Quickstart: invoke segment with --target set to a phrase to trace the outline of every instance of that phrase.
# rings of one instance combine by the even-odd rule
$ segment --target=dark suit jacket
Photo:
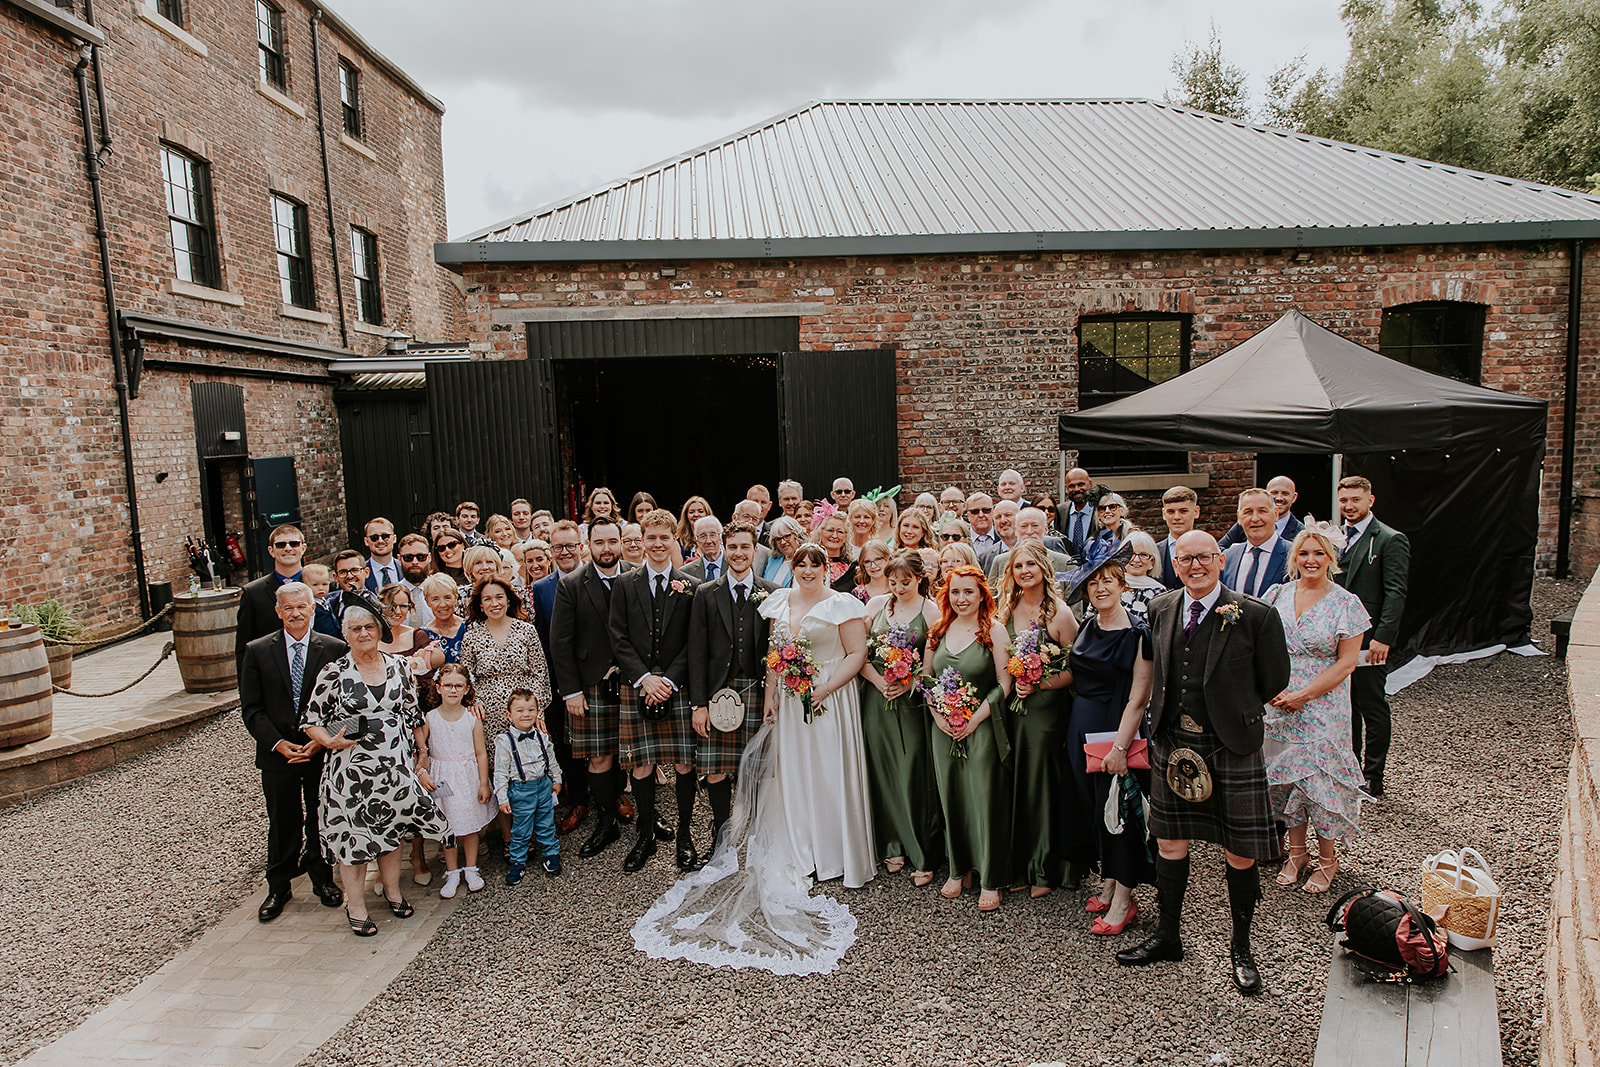
[[[1267,575],[1265,584],[1260,587],[1263,595],[1271,586],[1285,582],[1285,569],[1289,556],[1290,542],[1280,537],[1269,543],[1270,550],[1263,560]],[[1234,545],[1226,550],[1224,567],[1221,577],[1222,584],[1237,591],[1238,587],[1237,580],[1243,565],[1243,561],[1250,547],[1247,541]]]
[[[1172,541],[1170,533],[1167,537],[1157,542],[1158,570],[1156,575],[1169,590],[1182,588],[1182,583],[1176,574],[1171,559],[1171,551]]]
[[[1362,647],[1366,649],[1374,640],[1389,645],[1396,645],[1408,588],[1410,553],[1408,537],[1374,517],[1363,533],[1353,544],[1347,546],[1340,560],[1341,573],[1334,577],[1337,582],[1360,598],[1372,620],[1372,626],[1362,638]]]
[[[1085,539],[1092,539],[1103,528],[1096,508],[1101,499],[1112,491],[1107,486],[1096,483],[1089,488],[1086,501],[1090,509],[1088,528],[1085,534]],[[1056,523],[1062,534],[1062,538],[1067,547],[1066,551],[1077,556],[1081,556],[1081,545],[1073,545],[1070,540],[1070,516],[1073,509],[1070,500],[1064,499],[1057,507]]]
[[[1235,544],[1245,541],[1246,537],[1242,525],[1236,522],[1219,541],[1219,546],[1225,550]],[[1291,514],[1285,524],[1281,537],[1292,542],[1293,538],[1304,528],[1303,522]]]
[[[276,613],[276,593],[281,584],[275,571],[247,583],[242,589],[236,620],[236,669],[241,673],[246,646],[253,640],[281,629],[281,622]]]
[[[615,663],[610,625],[610,613],[604,580],[590,562],[563,577],[555,586],[548,648],[558,696],[563,696],[600,683]],[[625,564],[613,583],[612,599],[616,597],[616,586],[627,574]]]
[[[725,575],[713,582],[701,584],[696,591],[690,614],[688,645],[689,693],[692,707],[706,706],[711,695],[727,683],[733,666],[734,646],[733,610],[735,601]],[[770,629],[770,620],[756,613],[756,628],[751,637],[764,652]],[[755,576],[752,589],[771,593],[780,588],[774,583]]]
[[[1223,586],[1215,607],[1237,602],[1242,613],[1239,623],[1223,626],[1220,616],[1215,621],[1203,678],[1203,695],[1212,728],[1230,751],[1244,755],[1261,749],[1263,741],[1263,708],[1266,702],[1283,691],[1290,679],[1290,659],[1281,620],[1276,610],[1262,601],[1235,593]],[[1149,711],[1153,731],[1159,734],[1166,709],[1168,688],[1175,683],[1185,592],[1177,590],[1157,595],[1147,606],[1154,651],[1154,684]]]
[[[690,607],[697,582],[682,570],[675,568],[669,570],[659,649],[653,646],[653,597],[648,566],[640,565],[613,584],[609,624],[614,654],[625,684],[634,685],[656,665],[670,682],[682,690],[688,683],[688,636]],[[683,593],[673,593],[670,583],[674,581],[684,582],[688,587]]]
[[[241,713],[246,728],[256,740],[256,767],[265,771],[286,771],[292,768],[283,755],[273,750],[276,743],[286,740],[293,744],[303,744],[308,739],[300,727],[300,720],[317,675],[324,666],[340,658],[348,650],[345,642],[313,631],[310,635],[300,693],[291,693],[291,680],[285,636],[281,628],[276,632],[253,640],[246,646],[239,678]]]
[[[563,575],[556,569],[535,583],[526,595],[531,604],[532,621],[539,635],[543,647],[548,650],[550,646],[553,608],[558,581]]]

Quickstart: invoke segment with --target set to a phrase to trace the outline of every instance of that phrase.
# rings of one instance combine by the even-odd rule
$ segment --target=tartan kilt
[[[603,684],[585,687],[583,692],[588,706],[588,712],[582,717],[566,714],[567,735],[574,757],[581,759],[612,756],[619,751],[619,702],[607,684]]]
[[[692,714],[687,693],[679,689],[669,700],[670,711],[666,718],[656,722],[645,721],[639,712],[644,700],[643,690],[624,683],[621,687],[618,755],[622,767],[629,770],[668,763],[694,765],[698,736],[692,727]]]
[[[1238,856],[1262,861],[1274,861],[1280,854],[1279,836],[1268,789],[1264,758],[1259,751],[1242,756],[1229,750],[1209,729],[1198,734],[1174,727],[1165,730],[1152,743],[1150,834],[1161,839],[1213,841]],[[1173,749],[1189,748],[1203,756],[1212,777],[1213,792],[1205,802],[1193,803],[1174,794],[1166,782],[1166,768]]]
[[[701,738],[696,735],[697,746],[695,762],[699,774],[737,774],[740,759],[746,745],[762,725],[763,713],[764,679],[733,679],[729,686],[741,695],[745,709],[744,723],[733,732],[722,732],[714,726],[708,726],[707,737]]]

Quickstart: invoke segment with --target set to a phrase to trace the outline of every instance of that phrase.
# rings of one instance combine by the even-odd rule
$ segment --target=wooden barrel
[[[74,646],[54,644],[46,646],[53,686],[70,689],[72,677]]]
[[[49,662],[38,627],[32,625],[14,626],[0,633],[0,748],[10,748],[49,738],[52,731],[53,702]]]
[[[203,590],[197,595],[181,594],[173,598],[173,637],[176,656],[185,691],[192,693],[218,692],[236,688],[235,633],[241,589],[229,588],[218,591]]]

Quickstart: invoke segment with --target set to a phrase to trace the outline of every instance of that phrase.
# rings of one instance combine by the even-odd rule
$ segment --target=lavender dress
[[[1266,705],[1264,723],[1267,778],[1275,815],[1291,827],[1309,821],[1320,840],[1358,836],[1360,805],[1365,798],[1363,773],[1350,745],[1351,725],[1350,681],[1348,677],[1330,692],[1305,703],[1297,713]],[[1297,619],[1294,606],[1296,582],[1286,582],[1269,590],[1265,599],[1280,613],[1291,658],[1289,689],[1302,689],[1336,661],[1338,640],[1366,632],[1371,621],[1359,597],[1337,585]]]

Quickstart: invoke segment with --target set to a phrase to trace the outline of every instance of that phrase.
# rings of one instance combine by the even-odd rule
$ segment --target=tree
[[[1526,176],[1560,186],[1600,190],[1600,98],[1600,5],[1591,0],[1511,0],[1507,16],[1500,27],[1500,42],[1506,61],[1504,77],[1511,100],[1510,116],[1516,147]]]
[[[1163,97],[1169,103],[1239,119],[1249,119],[1247,75],[1244,69],[1226,59],[1223,53],[1220,37],[1213,22],[1208,43],[1203,47],[1192,43],[1186,44],[1186,50],[1173,58],[1171,69],[1179,81],[1179,91],[1175,97],[1170,91]]]

